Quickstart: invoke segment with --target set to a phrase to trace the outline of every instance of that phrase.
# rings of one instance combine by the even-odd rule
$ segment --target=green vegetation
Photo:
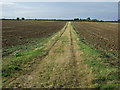
[[[17,71],[24,69],[24,65],[28,62],[32,62],[33,59],[46,53],[47,51],[46,52],[43,48],[43,44],[49,40],[49,38],[38,38],[34,39],[29,39],[28,42],[29,42],[28,44],[15,46],[4,49],[2,49],[8,53],[12,53],[7,55],[5,54],[4,52],[5,56],[3,56],[3,65],[2,65],[3,67],[2,72],[2,76],[6,77],[9,76],[10,76]]]
[[[6,48],[3,48],[3,57],[8,56],[8,55],[14,53],[12,52],[17,52],[15,53],[20,52],[27,50],[34,49],[36,47],[41,47],[43,42],[45,42],[46,38],[30,38],[32,39],[27,39],[26,42],[29,42],[23,45],[10,46]]]
[[[118,75],[119,75],[118,69],[112,66],[108,63],[106,62],[105,64],[105,60],[109,59],[103,55],[98,51],[90,47],[84,43],[82,42],[79,43],[80,47],[80,50],[84,52],[83,59],[84,57],[84,63],[87,64],[91,71],[94,75],[95,78],[92,83],[94,84],[96,88],[108,88],[106,89],[114,88],[118,88],[118,77],[119,79]]]

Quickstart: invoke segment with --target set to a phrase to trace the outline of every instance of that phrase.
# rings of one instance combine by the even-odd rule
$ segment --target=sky
[[[118,2],[120,0],[0,0],[3,2]]]
[[[117,20],[118,18],[118,2],[15,2],[7,2],[2,4],[2,18],[14,18],[19,17],[30,18],[34,18],[57,19],[72,19],[77,17],[80,18],[85,18],[89,17],[101,20]]]

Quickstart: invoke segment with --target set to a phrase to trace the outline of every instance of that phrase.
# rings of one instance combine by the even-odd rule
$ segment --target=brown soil
[[[46,21],[39,21],[29,20],[19,21],[15,20],[17,21],[13,20],[3,20],[2,23],[2,42],[3,48],[11,46],[20,45],[27,43],[28,43],[30,42],[26,41],[26,39],[37,38],[46,37],[54,33],[59,31],[65,24],[67,22],[53,21],[50,22]]]
[[[97,49],[98,49],[109,52],[113,53],[114,56],[116,54],[117,56],[118,50],[117,52],[118,46],[118,23],[107,23],[101,22],[103,23],[97,22],[74,22],[74,26],[75,26],[77,31],[78,31],[80,35],[83,39],[82,41],[83,41],[93,46]]]

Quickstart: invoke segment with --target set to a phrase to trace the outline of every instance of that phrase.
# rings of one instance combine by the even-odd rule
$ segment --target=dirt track
[[[92,85],[92,81],[93,77],[90,71],[87,67],[87,65],[83,64],[82,57],[81,55],[84,54],[80,51],[80,47],[78,46],[79,40],[79,39],[70,22],[68,22],[64,28],[59,32],[55,34],[45,46],[47,50],[49,47],[49,51],[47,55],[38,63],[36,65],[33,69],[33,71],[29,73],[27,73],[18,77],[17,78],[17,79],[9,83],[10,84],[5,87],[19,87],[24,88],[22,87],[33,88],[86,88],[95,87]]]

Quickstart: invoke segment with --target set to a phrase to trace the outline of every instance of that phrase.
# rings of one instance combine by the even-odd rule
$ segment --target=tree
[[[18,20],[20,20],[18,16],[17,19]]]
[[[100,20],[94,19],[91,20],[94,22],[98,22]]]
[[[5,20],[5,18],[2,18],[2,20]]]
[[[25,20],[25,18],[20,18],[23,20]]]
[[[118,19],[118,23],[120,23],[120,19]]]
[[[78,18],[74,18],[74,21],[78,21],[80,19]]]
[[[102,20],[100,20],[100,22],[105,22]]]
[[[82,21],[81,17],[79,20]]]
[[[91,20],[89,16],[87,19],[87,21],[90,21]]]

